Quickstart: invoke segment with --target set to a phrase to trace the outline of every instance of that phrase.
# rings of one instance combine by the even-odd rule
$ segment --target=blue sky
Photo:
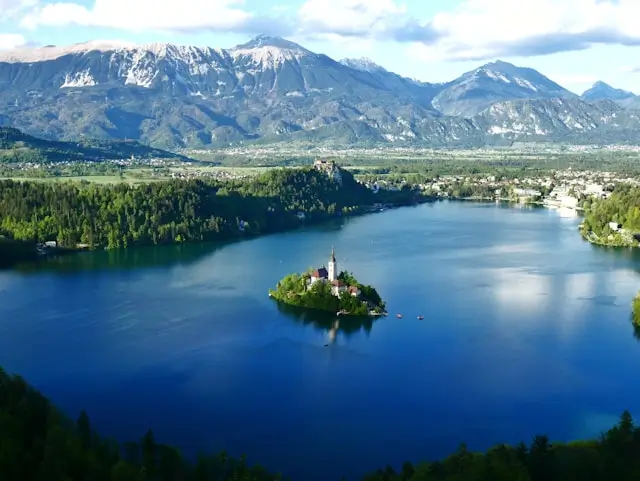
[[[313,51],[324,53],[334,58],[367,56],[389,70],[425,81],[442,81],[449,80],[484,63],[498,59],[534,68],[570,89],[580,92],[598,79],[640,94],[640,28],[636,27],[640,12],[640,0],[176,0],[0,0],[0,48],[53,44],[62,45],[93,40],[126,40],[139,43],[162,42],[220,47],[231,47],[261,33],[279,35],[299,43]]]

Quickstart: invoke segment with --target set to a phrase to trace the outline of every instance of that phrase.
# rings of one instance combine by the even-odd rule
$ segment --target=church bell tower
[[[332,246],[332,250],[330,258],[328,264],[328,277],[329,281],[335,281],[337,278],[337,262],[335,257],[335,253],[333,248]]]

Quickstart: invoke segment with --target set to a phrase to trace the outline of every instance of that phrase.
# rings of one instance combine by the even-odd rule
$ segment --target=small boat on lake
[[[423,320],[424,318],[424,316],[422,315],[420,315],[418,316],[417,317],[418,320]]]
[[[402,314],[396,314],[396,318],[400,319],[404,317],[403,316]]]

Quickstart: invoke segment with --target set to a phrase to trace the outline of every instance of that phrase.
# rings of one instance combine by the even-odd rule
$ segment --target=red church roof
[[[312,272],[311,276],[317,278],[328,278],[328,272],[326,268],[322,267],[322,268],[316,270]]]

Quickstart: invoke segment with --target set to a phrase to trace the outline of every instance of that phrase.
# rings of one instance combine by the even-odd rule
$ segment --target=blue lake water
[[[206,245],[136,249],[128,251],[90,253],[0,272],[0,363],[7,371],[19,373],[73,417],[84,407],[101,433],[123,440],[137,439],[151,426],[158,440],[181,447],[187,455],[200,450],[227,450],[301,481],[350,480],[385,465],[440,457],[452,453],[463,440],[472,449],[484,449],[498,442],[516,442],[546,432],[554,441],[591,436],[612,425],[624,408],[640,414],[640,347],[630,324],[630,301],[640,287],[640,255],[634,251],[596,248],[582,241],[577,231],[578,218],[564,217],[556,211],[456,202],[441,202],[356,218],[316,228],[260,238],[221,247]],[[363,325],[341,322],[336,331],[335,319],[279,309],[266,293],[284,274],[325,264],[334,245],[339,266],[376,287],[386,301],[391,316]]]

